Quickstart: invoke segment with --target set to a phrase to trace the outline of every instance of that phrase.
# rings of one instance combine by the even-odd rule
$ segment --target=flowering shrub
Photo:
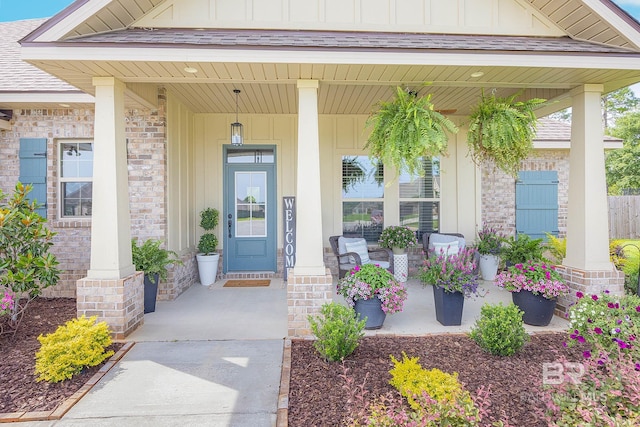
[[[476,245],[477,251],[482,255],[492,254],[496,255],[500,254],[502,245],[506,237],[498,228],[490,227],[484,224],[482,229],[478,233],[478,239]]]
[[[517,264],[498,274],[495,280],[495,284],[511,292],[519,292],[526,289],[536,295],[540,294],[547,299],[552,299],[562,295],[566,295],[569,291],[569,288],[554,267],[541,263],[531,261],[523,264]]]
[[[378,242],[380,247],[387,248],[394,248],[392,247],[405,248],[411,247],[417,245],[417,239],[414,231],[407,227],[401,226],[390,226],[383,229]]]
[[[542,400],[546,409],[546,417],[549,426],[563,427],[568,426],[640,426],[640,366],[631,359],[630,355],[615,350],[611,355],[596,359],[589,357],[582,364],[585,373],[577,380],[570,378],[559,378],[559,384],[548,386],[542,395]]]
[[[607,293],[600,295],[592,295],[586,296],[579,292],[577,292],[578,302],[570,307],[569,313],[570,325],[570,345],[576,342],[590,344],[593,349],[597,348],[607,353],[612,353],[619,349],[626,353],[631,353],[635,361],[640,361],[640,348],[637,341],[640,340],[640,297],[628,294],[617,297]]]
[[[467,296],[477,294],[478,282],[478,276],[475,272],[476,264],[474,257],[475,251],[473,248],[464,248],[457,253],[449,255],[441,253],[430,252],[428,257],[424,260],[418,274],[423,285],[433,284],[433,285],[444,288],[445,292],[461,292]]]
[[[355,306],[355,300],[361,299],[366,300],[377,297],[382,301],[382,310],[387,314],[391,314],[402,311],[404,302],[407,296],[406,288],[394,278],[394,276],[385,269],[374,264],[363,264],[365,265],[355,267],[342,279],[340,279],[337,285],[337,292],[345,298],[347,302],[351,307]]]
[[[3,297],[0,301],[0,316],[10,313],[14,306],[15,302],[12,294],[6,291],[5,292]]]

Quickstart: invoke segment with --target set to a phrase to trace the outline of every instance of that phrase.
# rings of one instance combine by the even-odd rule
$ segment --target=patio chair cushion
[[[429,237],[429,249],[434,251],[435,247],[435,243],[446,243],[448,244],[453,242],[457,242],[458,251],[465,248],[465,239],[462,237],[453,236],[442,234],[436,233],[432,233]]]
[[[443,253],[447,255],[457,254],[459,251],[459,244],[458,240],[448,242],[433,242],[432,244],[434,248],[436,254]]]
[[[365,238],[360,238],[350,242],[345,242],[346,252],[353,252],[357,253],[360,257],[362,264],[367,264],[371,262],[368,251],[368,247]],[[354,263],[353,257],[350,257],[350,263]]]

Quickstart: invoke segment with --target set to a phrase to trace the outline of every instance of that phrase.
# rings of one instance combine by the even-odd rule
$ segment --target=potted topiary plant
[[[183,262],[177,259],[177,254],[173,251],[161,248],[162,241],[155,239],[148,239],[144,241],[142,245],[138,245],[136,239],[132,239],[132,260],[136,270],[144,272],[144,313],[154,312],[156,303],[159,281],[167,279],[167,267],[176,264],[181,265]]]
[[[212,233],[213,229],[217,226],[219,218],[219,210],[212,208],[207,208],[200,212],[200,227],[204,229],[205,233],[201,236],[198,245],[198,250],[197,259],[200,282],[203,286],[208,286],[216,281],[219,259],[219,254],[215,252],[218,244],[218,239],[216,235]]]
[[[404,171],[413,176],[422,175],[423,169],[422,158],[443,155],[447,153],[447,146],[448,140],[447,131],[455,134],[458,130],[454,123],[436,110],[430,100],[432,95],[418,97],[416,92],[397,87],[395,99],[390,102],[380,102],[377,111],[371,115],[367,122],[367,126],[374,126],[364,149],[369,149],[371,157],[386,165],[393,165],[398,175]]]
[[[535,98],[525,101],[514,101],[521,93],[505,98],[498,98],[493,93],[487,97],[483,92],[479,103],[471,113],[467,137],[467,141],[473,161],[478,164],[487,160],[493,160],[497,168],[515,177],[518,172],[520,161],[527,158],[533,147],[532,139],[535,135],[537,119],[533,109],[547,101],[543,99]]]

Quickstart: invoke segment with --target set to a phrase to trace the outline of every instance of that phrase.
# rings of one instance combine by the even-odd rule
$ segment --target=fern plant
[[[472,112],[470,118],[467,141],[474,163],[479,164],[488,160],[493,160],[497,168],[516,178],[518,172],[520,161],[527,158],[533,147],[532,139],[535,135],[537,119],[533,109],[547,101],[543,99],[535,98],[525,101],[515,101],[519,93],[507,98],[497,97],[493,94],[487,96],[483,92],[479,103]]]
[[[395,99],[389,102],[381,101],[378,105],[378,110],[370,116],[367,122],[367,127],[372,126],[372,131],[365,146],[370,152],[370,157],[376,159],[383,164],[395,166],[397,176],[405,171],[414,176],[419,176],[423,174],[422,157],[432,157],[446,154],[448,139],[447,132],[456,133],[458,130],[454,123],[438,112],[434,110],[430,94],[419,98],[416,93],[397,87]]]

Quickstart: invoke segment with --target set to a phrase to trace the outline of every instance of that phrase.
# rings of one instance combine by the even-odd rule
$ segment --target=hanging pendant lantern
[[[231,124],[231,144],[234,146],[239,146],[243,145],[243,126],[238,120],[238,95],[242,92],[238,89],[234,89],[233,91],[236,95],[236,121]]]

